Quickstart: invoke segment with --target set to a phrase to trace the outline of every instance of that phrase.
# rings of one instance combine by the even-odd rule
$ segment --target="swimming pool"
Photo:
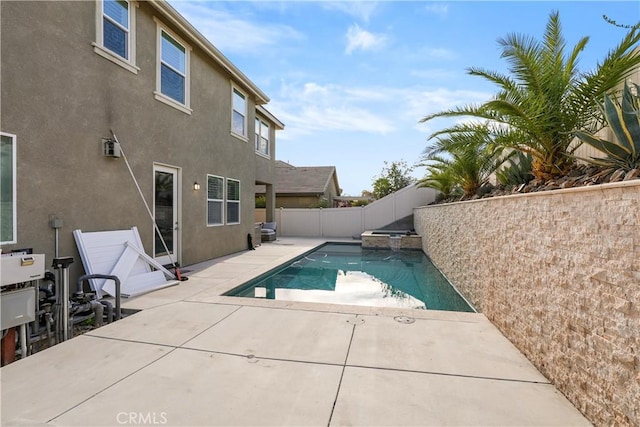
[[[235,296],[295,301],[316,302],[384,307],[393,307],[470,312],[474,311],[464,299],[421,251],[397,251],[374,249],[363,249],[360,245],[328,243],[274,270],[256,278],[226,293],[227,296]]]

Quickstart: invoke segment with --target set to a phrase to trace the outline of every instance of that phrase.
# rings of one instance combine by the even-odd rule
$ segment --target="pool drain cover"
[[[394,320],[400,323],[407,324],[413,324],[415,321],[415,319],[407,316],[397,316],[393,318],[395,319]]]

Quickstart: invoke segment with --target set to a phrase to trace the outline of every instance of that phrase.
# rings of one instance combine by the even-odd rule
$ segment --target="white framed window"
[[[255,146],[256,152],[267,157],[271,156],[270,155],[269,128],[268,124],[261,120],[256,118],[255,123]]]
[[[1,132],[0,135],[0,243],[5,244],[17,243],[17,216],[16,193],[16,135]]]
[[[140,70],[135,63],[135,13],[138,3],[127,0],[98,0],[96,3],[96,42],[92,44],[96,53],[105,58],[110,60],[135,74]]]
[[[156,18],[157,26],[157,60],[156,83],[156,91],[154,92],[156,99],[189,114],[193,111],[189,108],[190,102],[190,54],[191,48],[175,34],[163,27],[161,23]]]
[[[213,175],[207,175],[207,225],[210,226],[223,225],[224,223],[223,211],[224,201],[224,178]]]
[[[248,140],[247,131],[247,95],[235,87],[232,86],[232,103],[231,126],[231,134],[237,136],[246,141]]]
[[[227,179],[226,206],[227,220],[227,224],[240,224],[240,181],[232,179]]]

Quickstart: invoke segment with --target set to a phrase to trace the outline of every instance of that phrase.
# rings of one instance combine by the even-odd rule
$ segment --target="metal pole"
[[[151,219],[153,223],[154,227],[171,263],[175,267],[177,267],[176,262],[178,261],[173,262],[173,254],[169,250],[158,226],[155,218],[145,198],[136,178],[128,161],[126,155],[113,130],[111,130],[112,135],[114,140],[121,146],[120,150],[126,166],[132,178],[140,196]]]
[[[20,326],[20,331],[21,353],[21,358],[24,358],[23,359],[27,357],[27,338],[26,327],[26,323],[22,323]]]
[[[59,270],[58,279],[56,285],[56,302],[61,313],[57,313],[56,320],[56,334],[59,343],[61,337],[64,342],[71,337],[69,335],[70,328],[69,303],[69,278],[68,271],[69,265],[74,262],[72,257],[61,257],[53,259],[53,268]]]
[[[62,279],[61,283],[62,289],[62,317],[63,337],[64,342],[69,339],[69,295],[68,276],[67,267],[61,269],[61,273]]]

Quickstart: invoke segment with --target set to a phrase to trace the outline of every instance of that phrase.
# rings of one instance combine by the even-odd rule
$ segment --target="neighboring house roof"
[[[315,167],[309,166],[297,167],[282,161],[277,160],[276,165],[275,192],[279,195],[291,194],[300,195],[316,195],[324,193],[329,190],[330,186],[335,182],[336,194],[340,193],[336,170],[335,166],[319,166]],[[264,186],[256,186],[256,193],[265,193]]]
[[[335,167],[331,166],[307,167],[297,167],[280,161],[276,161],[276,179],[275,190],[277,194],[318,194],[323,193],[327,190],[336,171]]]
[[[156,0],[149,3],[174,25],[182,31],[207,54],[234,78],[236,82],[244,86],[255,98],[256,104],[265,104],[269,102],[268,96],[263,92],[244,74],[210,42],[169,4],[164,0]]]

